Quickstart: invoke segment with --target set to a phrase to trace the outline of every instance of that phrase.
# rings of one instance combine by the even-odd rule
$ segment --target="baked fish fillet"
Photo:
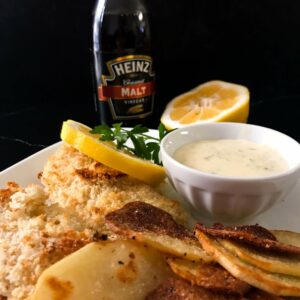
[[[23,189],[16,184],[11,182],[6,188],[0,190],[0,299],[16,300],[25,299],[31,294],[38,278],[43,270],[69,254],[77,250],[93,240],[95,231],[87,229],[84,222],[69,214],[69,211],[65,210],[54,204],[49,204],[49,197],[39,185],[30,185]]]
[[[164,210],[171,214],[178,223],[185,223],[187,217],[186,213],[181,207],[178,202],[167,198],[162,195],[152,187],[125,174],[107,167],[83,154],[67,144],[63,144],[47,162],[40,178],[45,188],[53,202],[57,203],[62,207],[72,211],[90,227],[96,229],[102,233],[110,233],[104,223],[104,216],[108,213],[123,207],[126,203],[134,201],[142,201],[151,204]],[[138,171],[143,172],[143,170]]]

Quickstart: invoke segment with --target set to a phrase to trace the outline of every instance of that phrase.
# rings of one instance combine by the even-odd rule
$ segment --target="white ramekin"
[[[238,123],[206,123],[187,126],[176,130],[170,133],[162,140],[160,155],[168,177],[171,183],[177,191],[180,194],[191,204],[194,210],[193,215],[209,217],[215,221],[234,221],[258,214],[268,209],[275,203],[283,199],[295,184],[299,178],[300,174],[300,147],[299,143],[287,135],[271,129],[254,125]],[[208,174],[186,166],[180,163],[173,158],[174,152],[183,145],[199,140],[208,140],[211,139],[245,139],[258,143],[268,145],[277,150],[285,159],[289,166],[288,170],[276,175],[261,177],[231,177]]]

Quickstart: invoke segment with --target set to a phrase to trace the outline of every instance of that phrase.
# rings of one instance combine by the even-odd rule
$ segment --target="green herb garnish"
[[[136,125],[133,129],[128,129],[122,128],[122,123],[114,123],[112,128],[105,124],[94,127],[90,132],[93,134],[100,134],[100,141],[113,141],[116,145],[117,149],[126,149],[131,153],[143,159],[150,160],[159,165],[161,165],[161,162],[159,158],[160,142],[170,131],[167,130],[163,124],[160,124],[158,128],[159,136],[158,138],[153,137],[145,133],[149,132],[148,128],[142,125]],[[132,147],[126,144],[129,139],[132,143]]]

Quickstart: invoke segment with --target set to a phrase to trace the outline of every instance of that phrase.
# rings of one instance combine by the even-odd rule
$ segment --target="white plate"
[[[300,183],[299,179],[296,185],[283,202],[278,203],[268,211],[260,215],[244,221],[244,223],[251,224],[257,223],[271,229],[286,229],[300,232]],[[14,181],[23,186],[25,186],[31,183],[39,183],[37,176],[43,169],[43,167],[49,156],[54,153],[56,149],[60,146],[62,142],[58,142],[38,152],[10,167],[0,173],[0,188],[4,188],[8,181]],[[149,134],[157,135],[157,130],[151,130]]]

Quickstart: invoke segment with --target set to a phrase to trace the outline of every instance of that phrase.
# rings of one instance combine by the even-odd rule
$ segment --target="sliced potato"
[[[225,248],[230,251],[234,253],[241,259],[248,263],[267,271],[275,273],[280,273],[288,275],[300,276],[300,261],[299,256],[294,256],[288,255],[286,256],[282,255],[278,255],[264,251],[260,251],[252,247],[231,241],[227,240],[219,240],[220,244]]]
[[[240,296],[235,295],[231,295],[216,293],[214,292],[196,285],[191,284],[183,279],[178,279],[170,278],[164,282],[151,292],[147,295],[146,300],[247,300]]]
[[[300,247],[283,242],[277,240],[273,233],[265,228],[258,225],[259,224],[253,225],[231,226],[225,226],[221,224],[217,223],[211,226],[206,226],[200,223],[195,224],[195,229],[202,232],[214,237],[214,238],[227,239],[238,241],[249,245],[261,250],[265,250],[274,253],[282,254],[287,255],[300,255]]]
[[[176,274],[185,279],[191,283],[211,290],[217,292],[226,293],[224,294],[242,295],[250,290],[250,286],[246,283],[234,277],[218,264],[214,263],[198,262],[194,262],[176,258],[168,258],[167,261],[171,268]]]
[[[284,275],[285,274],[270,273],[245,262],[236,256],[235,253],[229,251],[220,244],[217,239],[210,237],[206,234],[196,229],[196,234],[203,248],[212,255],[214,259],[230,273],[237,278],[255,287],[276,295],[289,296],[300,296],[300,277]]]
[[[293,246],[300,247],[300,233],[290,231],[282,230],[271,230],[272,234],[276,237],[279,242],[288,244]]]
[[[203,250],[192,232],[183,226],[177,223],[169,213],[159,208],[141,201],[137,201],[126,204],[121,208],[106,215],[105,220],[108,227],[114,232],[123,237],[134,239],[142,243],[146,243],[152,247],[169,254],[191,260],[212,261],[211,257]]]
[[[34,292],[30,300],[83,300],[107,300],[120,299],[124,300],[128,299],[144,299],[148,292],[157,287],[164,279],[168,278],[173,275],[165,262],[164,256],[157,251],[132,241],[123,241],[119,240],[114,242],[106,241],[91,243],[56,263],[43,272],[38,281]]]
[[[168,254],[194,261],[205,261],[207,262],[212,261],[212,257],[205,253],[198,242],[177,239],[163,234],[159,235],[153,233],[143,232],[145,233],[132,232],[132,236],[138,241],[142,243],[145,243],[152,247]]]

